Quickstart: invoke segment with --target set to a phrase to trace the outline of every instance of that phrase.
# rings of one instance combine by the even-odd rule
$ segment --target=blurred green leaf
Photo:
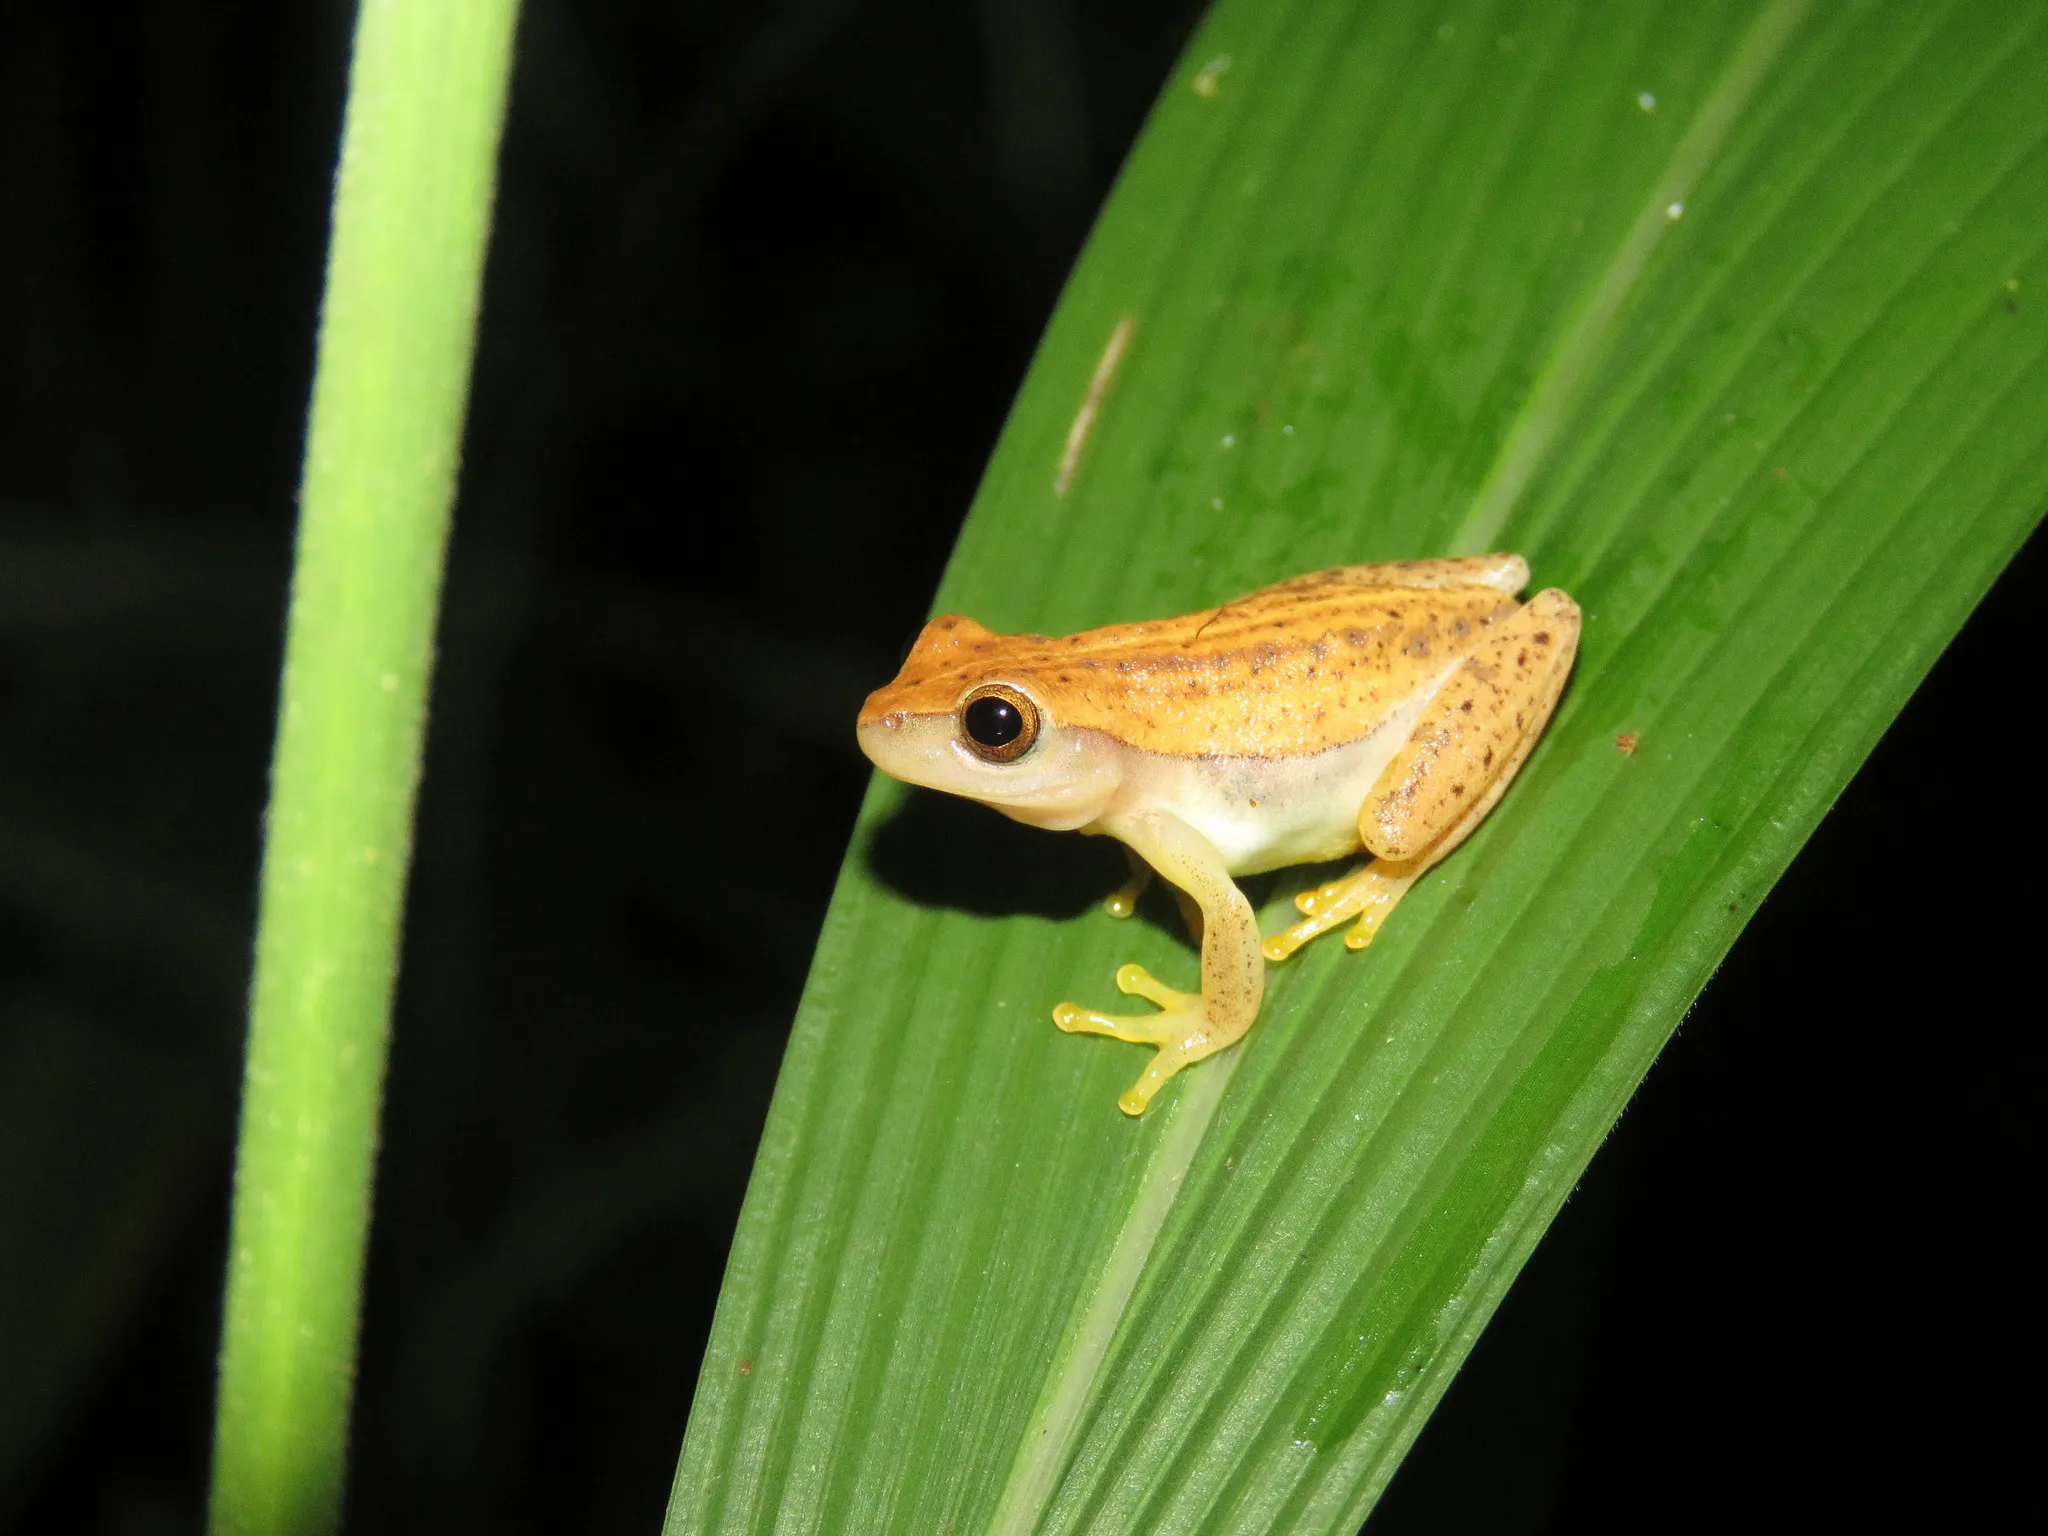
[[[2038,6],[1762,3],[1442,6],[1224,3],[1177,68],[1068,288],[995,455],[937,602],[1000,628],[1052,631],[1179,612],[1324,564],[1507,547],[1580,600],[1588,620],[1574,686],[1519,782],[1469,846],[1424,882],[1366,956],[1326,941],[1272,972],[1265,1013],[1244,1047],[1186,1075],[1138,1125],[1113,1106],[1143,1052],[1055,1032],[1053,1002],[1107,1000],[1118,961],[1193,976],[1170,913],[1119,926],[1094,909],[1118,865],[1104,850],[876,783],[819,945],[736,1241],[671,1500],[670,1531],[1342,1531],[1355,1529],[1644,1072],[1747,918],[2038,516],[2048,491],[2047,16]],[[1105,344],[1126,318],[1132,330],[1063,495],[1054,478]],[[1259,887],[1271,925],[1304,876]]]

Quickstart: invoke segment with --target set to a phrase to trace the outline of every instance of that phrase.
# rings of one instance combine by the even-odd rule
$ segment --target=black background
[[[1197,10],[1183,0],[821,0],[755,7],[531,0],[524,16],[447,602],[377,1196],[349,1515],[354,1530],[653,1532],[658,1523],[722,1264],[787,1023],[865,774],[846,721],[914,628],[1068,262]],[[44,1106],[76,1141],[0,1140],[0,1214],[59,1211],[68,1231],[110,1234],[90,1277],[59,1272],[34,1220],[0,1230],[13,1296],[101,1297],[94,1337],[35,1413],[0,1524],[18,1531],[196,1532],[202,1517],[241,1002],[297,464],[348,17],[341,6],[162,3],[0,8],[0,1040],[75,1026],[142,1071]],[[1832,1524],[1977,1526],[2023,1489],[2035,1420],[2018,1407],[2042,1274],[2025,1256],[2038,1210],[2040,778],[2025,727],[2037,701],[2038,539],[1965,632],[1710,986],[1399,1475],[1374,1531],[1720,1530],[1768,1512]],[[110,1199],[126,1157],[149,1166],[141,1204]]]

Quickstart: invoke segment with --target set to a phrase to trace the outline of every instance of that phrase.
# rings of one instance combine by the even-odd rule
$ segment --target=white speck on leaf
[[[1645,114],[1654,113],[1656,106],[1656,99],[1654,94],[1648,91],[1642,91],[1636,98],[1637,105]]]
[[[1191,83],[1194,94],[1205,99],[1212,99],[1217,96],[1221,77],[1231,68],[1233,60],[1230,54],[1221,54],[1207,62],[1196,74]]]
[[[1682,217],[1685,207],[1683,201],[1673,201],[1666,209],[1667,218],[1674,221]]]

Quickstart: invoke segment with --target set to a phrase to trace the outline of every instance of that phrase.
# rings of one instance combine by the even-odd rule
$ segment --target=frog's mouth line
[[[973,800],[1050,830],[1067,830],[1091,823],[1115,798],[1121,783],[1121,754],[1116,743],[1096,731],[1044,723],[1035,747],[1011,762],[990,762],[961,741],[957,718],[950,713],[899,711],[860,722],[857,734],[863,753],[882,771],[907,783]]]

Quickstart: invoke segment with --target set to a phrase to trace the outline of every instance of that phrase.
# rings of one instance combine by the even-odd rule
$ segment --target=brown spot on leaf
[[[1634,755],[1640,741],[1636,733],[1625,732],[1617,734],[1615,738],[1615,745],[1625,755]]]

